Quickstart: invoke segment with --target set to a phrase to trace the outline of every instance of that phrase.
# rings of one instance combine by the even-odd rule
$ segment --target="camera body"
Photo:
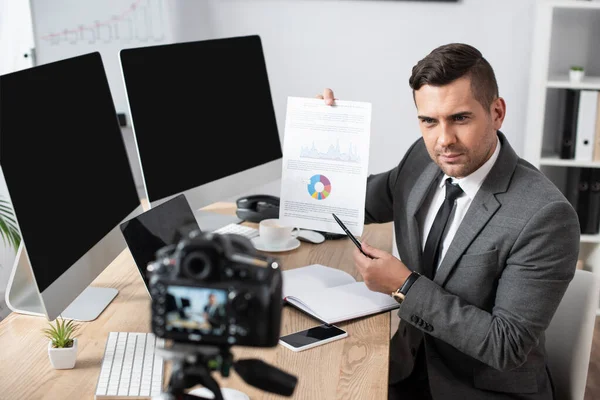
[[[230,234],[224,235],[194,231],[174,245],[164,247],[156,252],[156,260],[148,265],[149,288],[152,299],[152,330],[156,336],[175,341],[220,346],[236,345],[258,347],[273,347],[277,345],[280,333],[282,302],[282,276],[277,260],[258,255],[250,241],[243,236]]]

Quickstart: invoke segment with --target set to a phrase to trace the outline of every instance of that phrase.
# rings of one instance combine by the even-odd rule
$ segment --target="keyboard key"
[[[232,223],[220,228],[215,231],[215,233],[224,234],[237,234],[245,237],[251,239],[259,235],[258,229],[238,224]]]

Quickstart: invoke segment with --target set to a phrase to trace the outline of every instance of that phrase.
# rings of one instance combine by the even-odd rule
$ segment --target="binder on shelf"
[[[572,89],[565,89],[563,113],[560,134],[561,136],[559,154],[561,159],[574,159],[575,153],[575,144],[577,129],[579,98],[580,100],[580,91]]]
[[[581,90],[580,95],[577,113],[577,125],[575,137],[575,160],[582,161],[592,161],[593,157],[593,146],[596,127],[596,115],[598,104],[598,91],[590,90]]]
[[[588,206],[586,229],[585,234],[598,234],[600,229],[600,169],[594,168],[590,174],[590,178]]]
[[[578,216],[580,225],[580,229],[582,234],[588,234],[588,225],[589,195],[589,191],[591,175],[591,168],[582,168],[581,171],[578,188],[578,194],[577,205],[576,209]]]
[[[598,91],[597,101],[596,118],[595,134],[594,141],[594,150],[593,161],[600,161],[600,91]]]
[[[567,168],[567,176],[566,183],[565,196],[575,210],[577,211],[579,194],[579,187],[580,179],[582,168],[573,167],[575,168]]]

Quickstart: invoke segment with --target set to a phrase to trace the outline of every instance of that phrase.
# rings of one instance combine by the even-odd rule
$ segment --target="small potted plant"
[[[49,338],[48,349],[49,358],[54,369],[70,369],[74,367],[76,361],[77,351],[77,338],[75,338],[75,334],[77,327],[72,320],[66,321],[61,318],[57,318],[54,325],[49,321],[50,328],[44,329],[45,336]]]
[[[569,77],[572,82],[579,82],[583,79],[584,75],[584,68],[581,66],[577,66],[575,65],[570,67],[569,73]]]

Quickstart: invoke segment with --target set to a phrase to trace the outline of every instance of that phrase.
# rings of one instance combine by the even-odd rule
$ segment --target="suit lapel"
[[[437,178],[443,173],[436,164],[432,162],[425,169],[417,181],[409,196],[407,204],[407,223],[409,231],[407,237],[410,241],[409,252],[410,262],[405,265],[415,265],[418,272],[422,272],[420,267],[421,263],[422,251],[421,237],[417,218],[417,214],[420,208],[431,188],[437,182]]]
[[[503,134],[498,132],[501,144],[501,148],[499,156],[472,202],[451,243],[435,275],[434,282],[443,286],[462,255],[501,205],[494,194],[506,192],[519,159]]]
[[[480,189],[472,202],[451,243],[435,275],[434,281],[441,286],[443,286],[449,274],[465,251],[488,221],[500,206],[500,204],[492,193],[484,192]]]

